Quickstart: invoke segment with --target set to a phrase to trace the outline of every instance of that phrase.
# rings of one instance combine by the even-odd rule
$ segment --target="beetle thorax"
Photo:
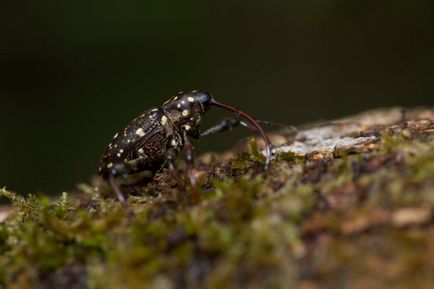
[[[187,133],[193,136],[198,132],[199,128],[199,124],[201,119],[201,115],[205,112],[201,103],[197,102],[194,97],[187,93],[179,93],[170,99],[163,105],[162,109],[167,117],[174,126],[178,129],[187,131]]]

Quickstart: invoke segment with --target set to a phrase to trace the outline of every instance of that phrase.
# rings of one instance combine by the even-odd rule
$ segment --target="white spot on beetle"
[[[194,103],[194,98],[192,97],[188,97],[187,100],[192,103],[193,101]]]
[[[141,128],[140,128],[135,131],[136,135],[141,136],[139,137],[143,137],[145,134],[144,130]]]
[[[161,125],[165,126],[167,123],[167,117],[166,116],[162,116],[161,121]]]
[[[117,153],[117,157],[121,157],[121,153]]]
[[[144,152],[143,148],[140,148],[138,151],[139,153],[144,154]]]
[[[183,110],[182,113],[183,116],[186,117],[190,114],[190,111],[188,110]]]
[[[181,104],[177,104],[177,108],[181,108]]]
[[[191,131],[191,126],[187,124],[187,125],[184,126],[185,130],[189,131],[190,129]]]
[[[113,163],[109,163],[108,165],[107,163],[107,168],[109,168],[113,167]]]
[[[177,147],[178,145],[178,141],[176,139],[172,139],[171,141],[171,145],[174,147]]]
[[[125,151],[122,149],[120,149],[119,152],[122,153]]]
[[[114,138],[114,139],[118,137],[118,133],[116,133],[113,138]]]

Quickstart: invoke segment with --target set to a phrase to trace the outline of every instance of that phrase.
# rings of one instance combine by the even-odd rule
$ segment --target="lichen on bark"
[[[188,181],[181,187],[164,170],[149,183],[137,183],[123,186],[122,191],[129,194],[128,201],[134,212],[132,218],[113,197],[110,187],[96,177],[90,184],[80,184],[76,192],[64,193],[56,200],[31,195],[23,197],[6,189],[0,189],[0,195],[10,200],[11,205],[0,210],[0,288],[310,288],[432,288],[434,284],[434,138],[434,110],[421,108],[412,110],[390,109],[371,111],[345,119],[302,126],[298,133],[283,130],[270,134],[275,147],[275,156],[268,171],[263,171],[263,157],[256,149],[256,142],[250,139],[240,151],[229,151],[221,155],[207,154],[199,157],[197,170],[199,199],[192,198]]]

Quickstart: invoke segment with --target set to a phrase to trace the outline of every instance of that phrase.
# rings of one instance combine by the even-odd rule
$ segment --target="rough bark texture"
[[[11,201],[13,206],[0,209],[0,288],[303,288],[434,288],[434,111],[430,109],[397,109],[370,111],[347,119],[306,125],[296,133],[288,130],[271,134],[276,154],[269,171],[262,171],[263,155],[258,151],[254,140],[247,141],[245,146],[221,155],[207,154],[200,157],[197,173],[199,184],[195,194],[187,183],[183,186],[177,184],[164,170],[150,183],[125,184],[121,190],[130,195],[129,202],[135,214],[131,215],[112,197],[111,188],[97,178],[90,184],[81,184],[76,194],[64,194],[55,202],[32,196],[24,198],[3,188],[0,193]]]

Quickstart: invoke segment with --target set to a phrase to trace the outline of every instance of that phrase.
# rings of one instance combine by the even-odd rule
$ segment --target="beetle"
[[[193,172],[193,147],[191,139],[200,139],[208,135],[230,129],[238,125],[244,126],[260,134],[265,143],[265,152],[266,158],[264,169],[268,168],[271,158],[271,141],[263,129],[255,119],[237,108],[217,101],[208,92],[200,90],[194,90],[183,92],[179,92],[164,103],[161,108],[152,108],[143,112],[129,123],[126,127],[115,135],[100,159],[98,174],[109,181],[119,200],[126,202],[115,182],[115,177],[126,176],[144,171],[149,171],[154,174],[164,167],[168,167],[171,174],[180,182],[179,177],[176,172],[174,162],[181,149],[184,147],[187,166],[187,172],[192,186],[194,187],[196,182]],[[201,117],[213,106],[218,107],[229,111],[235,114],[237,118],[222,121],[202,133],[199,128]]]

